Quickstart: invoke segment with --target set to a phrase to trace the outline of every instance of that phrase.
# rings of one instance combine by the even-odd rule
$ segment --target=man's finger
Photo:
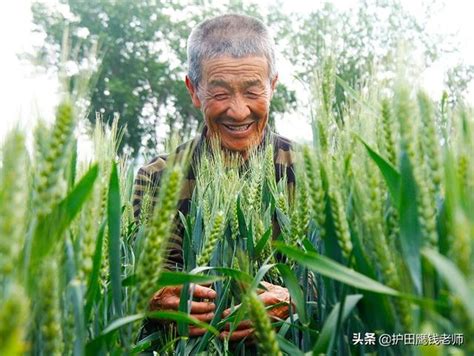
[[[252,322],[249,320],[243,320],[245,321],[240,322],[237,326],[235,330],[237,330],[248,329],[252,327]],[[229,331],[231,328],[231,323],[226,323],[224,329],[225,330]]]
[[[289,315],[289,307],[287,306],[283,306],[272,309],[271,311],[268,312],[268,313],[272,320],[277,321],[278,321],[286,319]]]
[[[207,330],[206,329],[190,326],[189,329],[189,336],[192,337],[201,336],[205,334]]]
[[[267,292],[265,292],[261,294],[260,293],[259,297],[263,302],[266,306],[268,306],[276,304],[280,302],[280,301],[276,296],[271,293]]]
[[[227,309],[225,309],[222,314],[222,315],[224,318],[230,315],[231,311],[231,309],[229,308]]]
[[[178,309],[180,301],[180,298],[176,296],[172,295],[173,296],[164,297],[160,302],[160,309],[165,310],[174,310]]]
[[[253,335],[254,331],[253,327],[248,329],[238,330],[233,332],[231,335],[229,331],[224,331],[218,336],[222,339],[228,339],[231,341],[239,341],[246,337]]]
[[[214,317],[215,314],[211,312],[210,313],[198,314],[190,314],[190,316],[199,320],[203,322],[207,322],[211,321]]]
[[[260,285],[262,285],[265,289],[262,288],[258,288],[256,292],[257,292],[258,295],[268,291],[269,290],[270,290],[273,285],[265,281],[260,281]]]
[[[213,289],[200,285],[193,285],[193,297],[211,299],[215,299],[216,297],[216,293]]]
[[[190,309],[191,314],[200,314],[207,313],[211,312],[215,310],[216,306],[214,303],[210,302],[191,302],[191,311]]]
[[[236,306],[235,306],[232,308],[228,308],[224,310],[222,314],[224,318],[230,315],[232,312],[237,310],[240,306],[240,304]]]
[[[210,302],[191,302],[191,308],[190,312],[193,314],[199,314],[208,313],[214,311],[216,307],[214,303]],[[160,305],[160,310],[178,310],[180,302],[180,298],[175,296],[171,296],[162,299]]]

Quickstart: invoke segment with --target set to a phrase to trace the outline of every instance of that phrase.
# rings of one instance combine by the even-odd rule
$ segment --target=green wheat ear
[[[255,291],[251,291],[245,295],[244,302],[248,310],[250,319],[252,322],[256,336],[259,342],[258,346],[262,355],[283,355],[279,347],[275,331],[273,328],[264,305],[258,296]]]
[[[334,98],[335,84],[335,64],[332,58],[329,57],[324,60],[323,68],[321,86],[322,102],[324,113],[327,117],[331,115],[333,102]]]
[[[395,113],[399,123],[400,131],[401,148],[407,155],[413,168],[417,163],[417,149],[416,128],[414,120],[413,109],[408,90],[403,87],[399,89],[395,98]]]
[[[415,182],[417,186],[417,208],[419,216],[419,221],[423,238],[423,243],[436,247],[438,243],[438,238],[436,230],[436,220],[435,201],[430,191],[434,191],[434,189],[429,187],[430,182],[426,182],[426,176],[423,152],[418,152],[418,147],[425,147],[418,141],[421,140],[417,134],[417,130],[414,111],[410,99],[408,90],[402,87],[398,92],[396,98],[396,111],[398,119],[400,123],[401,145],[402,149],[406,154],[410,162]],[[424,108],[425,104],[423,97],[420,102],[423,110],[427,111],[428,109]]]
[[[325,233],[325,228],[324,228],[326,220],[325,207],[325,196],[320,171],[317,165],[317,158],[312,155],[309,146],[303,146],[303,158],[304,168],[308,182],[309,196],[310,203],[312,214],[317,222],[321,237],[324,237]]]
[[[111,161],[116,160],[118,146],[122,133],[118,128],[118,119],[115,118],[110,129],[104,124],[100,116],[101,115],[97,115],[96,122],[94,129],[92,138],[93,143],[94,159],[99,164],[99,175],[93,187],[93,193],[86,203],[76,224],[81,236],[80,246],[81,246],[79,265],[79,279],[85,281],[87,277],[91,272],[96,243],[96,237],[100,228],[100,224],[104,221],[107,210],[107,200],[109,188],[109,180],[111,169]],[[108,258],[102,259],[101,274],[101,281],[105,280],[109,270],[108,265]],[[79,168],[79,174],[87,171],[91,164],[82,164]],[[104,246],[106,246],[108,236],[108,230],[105,230]],[[128,226],[128,225],[122,223],[121,227]],[[101,287],[104,287],[105,283],[101,283]],[[126,216],[127,210],[122,217]],[[122,196],[125,195],[121,189]],[[122,182],[124,177],[120,177]],[[120,172],[124,171],[120,168]]]
[[[137,272],[139,286],[138,291],[139,295],[138,308],[139,311],[145,311],[147,308],[148,301],[156,291],[160,275],[162,271],[169,238],[173,225],[181,186],[182,170],[180,166],[174,166],[162,180],[158,201],[149,224],[146,229],[146,233],[141,256],[138,263]]]
[[[216,245],[221,237],[225,226],[225,216],[222,211],[218,211],[215,216],[211,231],[206,241],[203,249],[201,254],[198,259],[197,265],[201,267],[208,265],[212,256],[212,254],[215,249]]]
[[[274,191],[277,189],[276,186],[276,181],[274,161],[273,162],[274,156],[274,148],[272,144],[268,144],[266,148],[264,154],[264,177],[270,189],[270,190]]]
[[[61,355],[63,351],[62,336],[60,309],[58,281],[58,268],[55,261],[46,261],[40,268],[39,275],[38,301],[36,307],[36,317],[39,323],[41,338],[43,349],[46,355]]]
[[[420,224],[424,235],[432,246],[436,247],[438,243],[438,235],[436,229],[436,196],[439,190],[442,175],[441,168],[439,148],[439,144],[434,123],[434,115],[430,100],[425,93],[418,93],[418,100],[419,108],[423,131],[420,142],[422,165],[419,173],[425,177],[421,183],[419,189],[419,202]]]
[[[308,184],[306,175],[302,169],[297,169],[297,180],[298,184],[296,186],[295,208],[293,213],[291,217],[290,234],[288,238],[288,242],[292,245],[296,246],[298,242],[302,240],[306,236],[310,218],[308,190]]]
[[[27,157],[26,153],[24,136],[18,131],[14,131],[7,136],[3,146],[0,176],[0,209],[0,274],[5,276],[13,272],[24,240],[26,214],[28,194],[27,168],[26,161]]]
[[[395,144],[395,125],[394,119],[391,112],[389,100],[384,99],[381,103],[381,118],[383,137],[382,144],[383,142],[383,148],[389,161],[392,165],[397,166],[397,152]]]
[[[67,156],[69,142],[74,130],[75,123],[72,104],[68,101],[64,101],[58,107],[55,122],[49,138],[49,143],[43,160],[38,162],[39,170],[34,197],[34,206],[39,216],[47,215],[51,210],[54,205],[59,199],[64,190],[61,177],[64,167],[64,162]]]
[[[333,220],[338,243],[342,251],[343,256],[347,259],[351,255],[353,247],[352,244],[350,231],[347,217],[345,204],[343,200],[341,184],[339,183],[338,178],[334,173],[335,168],[331,168],[331,165],[328,165],[328,172],[330,183],[328,189],[328,196],[329,198],[331,215]]]
[[[395,264],[394,253],[391,249],[383,230],[383,211],[380,202],[382,201],[380,187],[376,170],[372,163],[367,169],[368,177],[369,200],[365,203],[368,207],[365,218],[372,237],[370,241],[376,256],[375,260],[375,264],[378,268],[381,274],[383,279],[388,286],[396,290],[402,290],[402,286],[400,281],[400,277]],[[400,323],[404,331],[408,332],[413,330],[413,321],[412,314],[409,303],[405,300],[398,298],[392,301],[397,312]]]
[[[236,195],[231,204],[230,209],[230,214],[231,234],[232,238],[235,242],[237,240],[239,233],[238,211],[238,204],[237,195]]]
[[[428,172],[430,187],[430,193],[434,196],[439,191],[439,187],[443,174],[442,169],[440,149],[440,142],[436,130],[434,112],[430,99],[425,93],[421,92],[418,95],[418,102],[421,120],[423,128],[423,135],[421,135],[421,141],[426,160],[425,161],[426,168]]]
[[[346,215],[345,209],[341,195],[339,190],[332,186],[330,186],[329,191],[329,197],[332,217],[334,221],[334,223],[339,245],[342,251],[343,256],[347,259],[351,255],[352,249],[352,244],[351,240],[349,227]]]
[[[22,288],[16,285],[13,285],[10,290],[9,294],[2,302],[0,309],[0,355],[9,355],[14,356],[19,355],[23,355],[29,350],[25,338],[25,336],[29,320],[28,314],[29,308],[29,302]]]

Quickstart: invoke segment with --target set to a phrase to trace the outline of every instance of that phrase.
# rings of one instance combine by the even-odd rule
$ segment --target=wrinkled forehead
[[[228,83],[233,82],[238,82],[243,85],[250,86],[254,85],[265,84],[269,81],[268,64],[265,57],[253,56],[237,58],[226,56],[222,56],[206,60],[203,62],[202,73],[202,80],[209,86],[224,86]]]

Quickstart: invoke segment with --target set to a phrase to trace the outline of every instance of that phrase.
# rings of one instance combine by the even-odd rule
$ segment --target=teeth
[[[233,131],[243,131],[247,130],[250,126],[252,124],[247,124],[249,125],[239,126],[233,126],[225,125],[227,128]]]

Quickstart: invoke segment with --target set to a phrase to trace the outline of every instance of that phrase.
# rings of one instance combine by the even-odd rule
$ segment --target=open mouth
[[[223,124],[225,127],[231,131],[238,132],[242,132],[248,130],[253,123],[249,123],[251,124],[241,125],[231,125]]]

